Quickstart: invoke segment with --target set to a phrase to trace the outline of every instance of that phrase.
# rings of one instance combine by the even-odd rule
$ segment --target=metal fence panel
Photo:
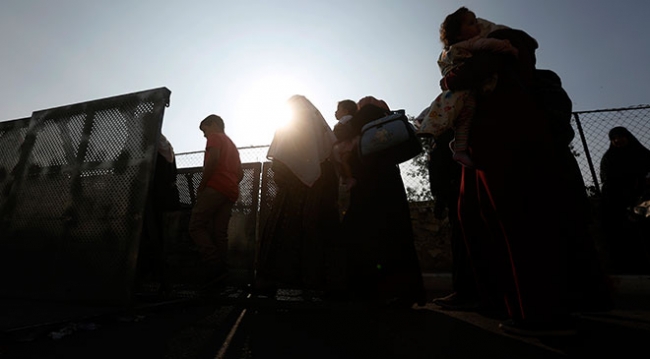
[[[576,136],[572,144],[582,171],[586,186],[593,193],[600,193],[600,180],[599,176],[600,162],[610,143],[608,133],[613,128],[619,126],[626,127],[632,134],[636,136],[643,145],[650,148],[650,105],[644,105],[627,108],[611,109],[577,112],[573,114],[573,125],[576,132]]]
[[[151,90],[34,112],[19,152],[19,159],[4,182],[2,190],[6,197],[1,204],[0,277],[4,284],[4,294],[8,296],[112,304],[130,301],[147,194],[153,171],[164,110],[169,102],[170,91],[165,88]]]
[[[25,118],[4,122],[0,122],[0,209],[7,200],[9,193],[9,187],[7,185],[10,180],[12,173],[18,162],[20,155],[20,150],[25,138],[29,125],[30,118]]]

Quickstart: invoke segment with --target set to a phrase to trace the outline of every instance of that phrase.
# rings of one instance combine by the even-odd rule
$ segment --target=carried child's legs
[[[473,94],[470,94],[465,98],[463,106],[455,123],[455,138],[453,142],[453,159],[467,167],[473,167],[474,164],[469,155],[468,150],[468,142],[471,122],[475,112],[476,100]]]
[[[442,134],[449,129],[455,127],[454,123],[459,115],[459,110],[463,108],[464,99],[469,96],[468,91],[453,91],[446,90],[439,94],[430,105],[429,111],[424,117],[417,131],[418,136],[438,138]]]

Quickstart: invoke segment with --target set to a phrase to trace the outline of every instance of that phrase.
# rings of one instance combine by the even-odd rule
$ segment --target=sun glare
[[[256,141],[261,141],[265,144],[270,144],[276,130],[288,123],[292,115],[290,107],[287,105],[287,101],[292,95],[301,94],[301,85],[289,76],[268,76],[259,79],[246,86],[238,105],[242,118],[251,124],[251,130],[255,132]]]

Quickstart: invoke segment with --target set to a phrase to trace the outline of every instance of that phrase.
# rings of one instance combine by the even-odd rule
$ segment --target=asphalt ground
[[[178,291],[173,298],[139,297],[136,305],[125,310],[89,309],[73,317],[3,331],[0,337],[0,358],[318,358],[545,358],[611,356],[624,358],[643,357],[650,342],[650,276],[617,276],[617,307],[612,311],[601,313],[586,313],[577,317],[578,334],[571,337],[528,338],[505,334],[498,329],[499,319],[477,313],[445,311],[430,303],[423,307],[403,308],[360,302],[326,302],[299,291],[283,290],[274,298],[251,295],[245,288],[228,286],[207,292]],[[447,295],[450,285],[449,275],[425,275],[430,298]],[[19,307],[13,307],[15,315]]]

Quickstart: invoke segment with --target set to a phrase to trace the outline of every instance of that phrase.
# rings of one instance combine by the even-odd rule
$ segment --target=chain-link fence
[[[600,181],[599,174],[601,158],[609,146],[608,132],[613,127],[622,126],[631,131],[645,147],[650,147],[650,105],[643,105],[627,108],[607,109],[577,112],[573,113],[572,124],[576,134],[572,144],[572,150],[576,156],[582,172],[585,183],[590,193],[595,194],[600,192]],[[428,182],[428,171],[426,167],[426,155],[424,151],[421,155],[400,165],[404,182],[410,201],[414,202],[432,200]],[[239,148],[242,163],[263,162],[269,161],[266,157],[269,145]],[[177,154],[176,159],[178,168],[201,167],[203,160],[203,150]]]
[[[428,176],[424,164],[424,150],[422,155],[415,158],[400,165],[404,182],[409,194],[410,201],[418,201],[430,199],[430,193],[428,185]],[[268,151],[269,145],[242,147],[238,148],[240,153],[241,163],[265,162],[269,161],[266,156]],[[176,161],[178,169],[187,168],[202,167],[203,161],[204,151],[194,151],[176,154]]]
[[[269,145],[258,146],[242,147],[238,148],[240,154],[241,162],[244,163],[265,162],[267,161],[266,156],[269,146]],[[203,164],[204,151],[195,151],[176,154],[176,163],[178,168],[184,168],[201,167]]]
[[[644,105],[627,108],[607,109],[590,111],[574,112],[572,124],[576,132],[576,136],[572,144],[574,152],[580,165],[585,183],[591,194],[596,194],[600,192],[600,162],[610,143],[608,133],[613,128],[619,126],[626,127],[645,147],[650,147],[650,105]]]
[[[2,296],[25,299],[72,301],[107,305],[127,303],[131,300],[141,236],[146,230],[146,223],[149,183],[153,178],[157,145],[164,114],[171,92],[165,87],[32,112],[32,117],[0,123],[0,281],[3,287]]]

